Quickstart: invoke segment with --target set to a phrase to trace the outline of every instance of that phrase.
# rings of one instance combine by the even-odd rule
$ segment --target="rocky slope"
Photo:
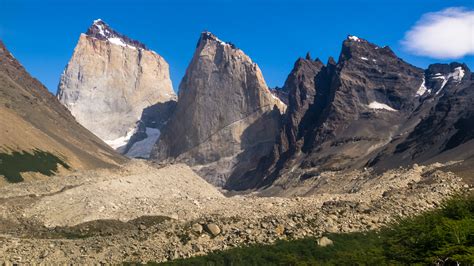
[[[17,176],[17,181],[43,177],[42,175],[36,175],[37,170],[47,175],[65,168],[78,169],[86,169],[115,166],[122,163],[126,160],[78,123],[70,113],[39,81],[32,77],[0,41],[0,122],[1,126],[0,133],[0,175],[13,176],[20,171],[22,176]],[[0,178],[0,186],[6,182],[5,178]],[[63,167],[58,167],[59,163]]]
[[[257,168],[248,172],[249,181],[236,189],[245,189],[253,187],[282,186],[299,183],[307,179],[317,178],[322,171],[347,171],[369,167],[381,171],[415,163],[431,163],[439,161],[462,160],[472,157],[472,137],[470,123],[472,119],[472,84],[470,72],[466,65],[454,63],[450,65],[432,65],[425,71],[406,63],[395,55],[389,47],[381,47],[354,36],[349,36],[343,43],[341,54],[337,63],[331,58],[325,67],[320,62],[307,59],[299,59],[284,85],[289,94],[289,104],[276,146],[271,153],[260,161]]]
[[[265,155],[272,149],[280,123],[280,111],[286,106],[270,92],[257,65],[241,50],[229,43],[225,43],[209,32],[202,32],[195,53],[183,79],[180,85],[178,102],[175,111],[153,151],[153,159],[158,161],[169,160],[184,162],[190,166],[209,182],[218,186],[228,186],[239,181],[243,172],[256,166],[258,159]]]
[[[63,263],[83,264],[161,261],[204,254],[217,250],[257,243],[268,244],[280,239],[294,239],[320,235],[326,232],[348,232],[374,229],[389,223],[400,216],[409,216],[437,206],[445,198],[466,189],[455,175],[438,170],[441,165],[423,166],[393,170],[380,175],[365,171],[355,171],[342,175],[332,172],[324,173],[319,180],[308,180],[304,187],[285,191],[287,197],[261,197],[257,194],[242,196],[225,197],[215,188],[196,175],[186,165],[174,165],[158,168],[141,161],[133,161],[120,169],[77,172],[71,175],[57,176],[47,181],[9,185],[0,189],[0,262],[40,264]]]
[[[81,124],[90,130],[111,146],[123,152],[130,138],[137,130],[137,123],[140,119],[145,108],[155,105],[163,105],[167,106],[166,102],[176,100],[169,74],[169,67],[167,63],[162,57],[139,42],[131,39],[111,29],[107,24],[100,20],[95,20],[86,33],[81,35],[72,57],[62,75],[58,89],[58,98],[71,112]],[[152,127],[148,130],[142,130],[141,135],[146,134],[156,141],[160,127]],[[148,157],[150,151],[143,153],[146,149],[139,153],[132,153],[139,156]]]

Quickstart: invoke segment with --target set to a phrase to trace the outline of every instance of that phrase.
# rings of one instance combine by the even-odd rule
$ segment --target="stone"
[[[221,230],[219,226],[214,223],[208,223],[210,224],[206,224],[206,229],[211,235],[215,237],[216,236],[220,234],[221,232]]]
[[[317,240],[317,245],[321,247],[324,247],[333,245],[333,241],[330,239],[324,236],[318,239]]]
[[[328,226],[326,230],[327,232],[331,233],[335,233],[339,232],[339,228],[337,226],[331,225],[333,226]]]
[[[283,225],[279,224],[280,225],[277,225],[275,229],[275,233],[278,235],[283,235],[285,232],[285,227]]]
[[[201,234],[203,231],[203,227],[202,225],[198,223],[194,223],[191,228],[193,232],[198,233],[196,234]]]

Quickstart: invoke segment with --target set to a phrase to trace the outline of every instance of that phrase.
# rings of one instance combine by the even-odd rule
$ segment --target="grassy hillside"
[[[270,246],[258,245],[218,252],[204,256],[164,263],[163,265],[392,265],[405,264],[428,265],[436,264],[451,265],[458,263],[462,265],[474,265],[474,195],[466,196],[457,196],[445,202],[440,209],[428,212],[414,217],[402,219],[392,225],[377,232],[373,231],[363,233],[335,234],[327,235],[335,243],[331,246],[323,247],[317,246],[316,239],[311,238],[300,240],[282,241]]]

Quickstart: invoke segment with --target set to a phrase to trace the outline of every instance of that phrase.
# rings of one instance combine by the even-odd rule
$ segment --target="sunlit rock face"
[[[144,109],[153,105],[176,99],[170,78],[168,64],[162,57],[139,42],[131,39],[111,29],[107,24],[100,20],[96,20],[85,34],[81,34],[73,55],[61,76],[57,97],[71,112],[80,123],[114,148],[123,150],[131,137],[137,130],[137,123],[140,119]]]

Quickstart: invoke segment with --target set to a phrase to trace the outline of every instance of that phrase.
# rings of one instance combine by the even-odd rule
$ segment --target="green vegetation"
[[[468,196],[457,196],[445,202],[440,209],[428,212],[414,217],[402,219],[390,226],[379,231],[372,231],[363,233],[335,234],[327,235],[334,242],[334,246],[320,247],[316,245],[316,239],[308,239],[288,241],[280,241],[271,246],[257,245],[212,253],[206,256],[197,257],[169,262],[162,265],[406,265],[431,265],[435,264],[452,265],[459,263],[463,265],[474,265],[474,195]]]
[[[31,153],[27,152],[13,152],[10,154],[4,153],[0,153],[0,175],[4,175],[8,182],[14,183],[23,181],[21,174],[21,172],[38,172],[44,175],[50,176],[56,172],[59,164],[68,169],[71,168],[65,162],[58,157],[50,153],[39,150],[35,150]]]

